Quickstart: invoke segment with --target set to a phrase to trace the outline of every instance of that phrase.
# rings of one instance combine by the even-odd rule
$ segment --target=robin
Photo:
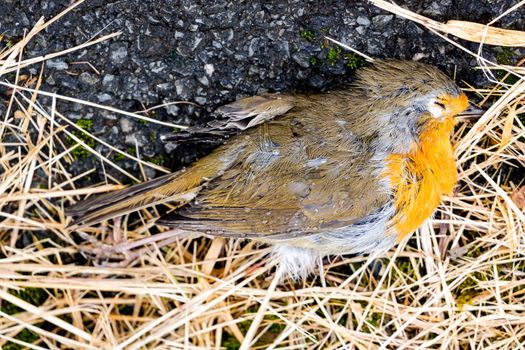
[[[274,245],[276,255],[290,275],[298,277],[310,273],[322,256],[351,253],[362,254],[388,249],[419,227],[436,210],[442,195],[452,192],[457,174],[450,136],[456,122],[455,116],[468,112],[469,104],[467,97],[452,80],[434,67],[411,61],[385,60],[359,70],[354,84],[345,90],[319,94],[273,94],[245,98],[219,108],[217,112],[223,117],[204,128],[193,128],[179,137],[184,142],[198,142],[230,136],[227,140],[210,154],[183,170],[118,191],[81,201],[67,211],[77,226],[89,225],[143,208],[168,202],[174,203],[178,209],[157,221],[162,225],[174,227],[182,231],[225,237],[247,238]]]

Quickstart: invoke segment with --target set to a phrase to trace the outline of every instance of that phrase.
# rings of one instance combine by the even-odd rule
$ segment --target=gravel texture
[[[340,87],[351,81],[355,65],[362,63],[323,39],[324,34],[340,40],[376,58],[418,59],[438,66],[451,75],[456,69],[457,79],[479,85],[487,82],[482,74],[472,69],[477,63],[460,50],[414,23],[397,17],[363,1],[290,1],[286,2],[248,1],[143,0],[120,1],[88,0],[36,38],[28,47],[26,57],[39,56],[86,42],[90,38],[117,31],[123,32],[119,37],[60,58],[47,61],[42,89],[132,111],[136,111],[167,102],[182,100],[194,102],[202,106],[174,105],[160,109],[149,115],[162,120],[186,124],[201,123],[211,117],[210,112],[221,105],[241,97],[265,92],[297,90],[325,90]],[[152,123],[143,123],[122,116],[69,103],[59,103],[60,110],[73,120],[93,120],[90,131],[124,150],[131,149],[138,143],[142,157],[175,169],[190,162],[204,151],[191,146],[177,147],[164,145],[158,136],[172,131]],[[513,5],[515,1],[446,0],[440,1],[414,0],[404,2],[407,8],[439,21],[454,19],[488,22]],[[16,40],[43,15],[47,20],[69,5],[69,1],[47,0],[2,0],[0,4],[0,29],[6,39]],[[522,55],[518,50],[487,47],[484,51],[485,57],[495,60],[503,58],[514,62]],[[502,27],[525,30],[525,11],[515,11],[496,24]],[[90,156],[77,159],[70,169],[77,173],[98,165]],[[138,174],[135,162],[114,158],[120,165]],[[468,47],[477,51],[477,44],[461,42]],[[29,71],[36,75],[41,67],[35,65]]]

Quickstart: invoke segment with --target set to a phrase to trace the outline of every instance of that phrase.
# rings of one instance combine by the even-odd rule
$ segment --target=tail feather
[[[201,188],[202,182],[210,179],[199,176],[198,172],[190,170],[170,174],[120,190],[93,197],[78,203],[65,211],[67,215],[74,219],[69,228],[76,228],[91,225],[113,217],[124,215],[137,210],[163,203],[170,202],[174,202],[182,205],[192,200]]]
[[[120,190],[107,193],[90,198],[79,202],[73,206],[65,210],[68,216],[78,217],[90,212],[96,211],[115,203],[141,193],[142,192],[150,190],[163,185],[167,182],[171,181],[173,177],[173,174],[168,174],[164,176]]]
[[[124,215],[133,211],[168,202],[172,202],[181,206],[192,200],[204,185],[221,174],[234,163],[246,145],[241,144],[236,147],[220,147],[214,151],[214,156],[203,158],[186,169],[120,190],[91,198],[80,202],[70,208],[66,209],[66,215],[73,217],[72,227],[77,227],[87,226],[114,217]]]

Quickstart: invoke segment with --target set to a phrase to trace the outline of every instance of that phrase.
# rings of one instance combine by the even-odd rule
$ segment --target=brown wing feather
[[[223,106],[215,110],[216,118],[203,127],[201,126],[193,126],[179,133],[171,135],[166,135],[162,137],[163,141],[179,144],[190,143],[212,143],[225,140],[234,135],[238,134],[242,131],[256,126],[284,114],[293,108],[295,104],[295,97],[291,95],[277,94],[270,94],[262,96],[254,96],[242,99]]]
[[[80,202],[66,210],[66,214],[73,217],[72,226],[85,226],[147,207],[167,202],[173,202],[183,205],[193,198],[203,185],[234,164],[239,150],[243,148],[242,142],[238,142],[234,145],[228,145],[220,147],[209,156],[198,161],[186,170],[167,175],[121,190],[97,196]],[[293,97],[287,95],[271,94],[273,95],[249,97],[221,107],[217,111],[223,118],[222,123],[202,129],[197,128],[191,129],[181,138],[185,140],[193,134],[198,134],[197,140],[203,137],[200,133],[222,136],[221,131],[231,128],[238,130],[252,127],[286,112],[293,107]]]
[[[315,233],[349,225],[383,206],[388,200],[388,195],[381,190],[377,175],[377,169],[372,161],[372,153],[367,147],[367,140],[361,139],[358,134],[352,131],[352,126],[338,122],[335,118],[320,120],[318,115],[311,113],[309,102],[305,99],[302,106],[298,106],[284,116],[249,130],[240,136],[246,143],[246,149],[239,155],[238,162],[212,181],[200,192],[192,203],[177,210],[175,216],[163,218],[162,224],[215,235],[241,237],[290,237]]]

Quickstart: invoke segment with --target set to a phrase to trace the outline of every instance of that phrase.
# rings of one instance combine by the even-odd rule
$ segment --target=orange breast
[[[398,237],[398,241],[415,230],[432,214],[439,204],[442,194],[451,193],[457,177],[457,173],[450,138],[450,134],[455,122],[453,118],[447,118],[442,121],[430,121],[428,127],[420,134],[420,143],[414,146],[410,153],[390,155],[387,159],[387,168],[385,174],[389,180],[394,190],[396,213],[390,223],[390,227]]]

